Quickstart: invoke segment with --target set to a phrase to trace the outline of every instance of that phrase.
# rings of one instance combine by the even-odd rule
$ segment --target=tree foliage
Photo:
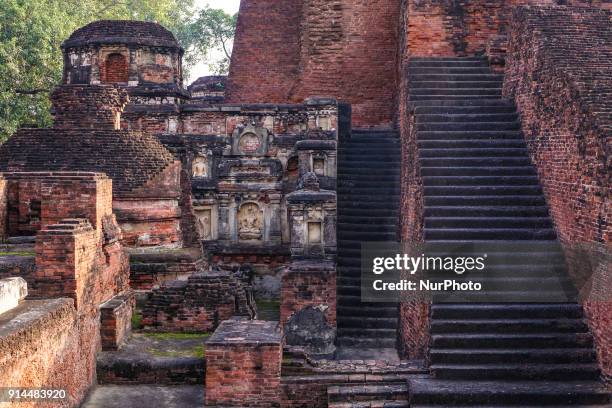
[[[211,47],[215,47],[220,40],[224,45],[233,34],[226,30],[228,26],[226,19],[232,20],[230,16],[223,16],[215,10],[206,9],[199,13],[194,6],[194,0],[0,0],[0,143],[21,126],[41,127],[50,125],[49,102],[49,93],[61,80],[63,62],[60,45],[76,29],[90,22],[101,19],[126,19],[156,21],[172,31],[186,51],[184,65],[186,73],[195,64],[207,55]],[[215,23],[223,28],[217,29]]]
[[[232,43],[236,26],[238,14],[232,15],[227,14],[224,10],[205,7],[199,11],[198,15],[191,27],[192,29],[193,46],[196,51],[195,55],[204,56],[209,61],[209,68],[214,72],[218,74],[226,74],[229,69],[229,64],[231,59]],[[211,51],[215,50],[221,51],[221,58],[216,60],[210,57]]]

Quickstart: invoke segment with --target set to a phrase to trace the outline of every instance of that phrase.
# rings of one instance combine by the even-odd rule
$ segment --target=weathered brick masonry
[[[599,354],[605,375],[612,376],[612,337],[610,327],[612,304],[608,288],[600,282],[610,282],[609,259],[606,258],[611,236],[612,206],[609,189],[611,164],[609,153],[609,140],[612,127],[612,103],[609,98],[612,91],[612,70],[610,64],[612,57],[612,12],[580,8],[535,8],[521,7],[515,11],[510,32],[508,63],[504,91],[505,95],[515,99],[521,115],[524,132],[532,159],[537,168],[559,236],[564,246],[572,274],[580,285],[593,290],[585,305],[597,342]]]
[[[227,102],[298,102],[309,96],[320,95],[331,96],[351,103],[353,108],[353,124],[357,126],[383,125],[390,126],[394,118],[397,82],[396,78],[399,0],[378,0],[374,1],[352,0],[335,0],[331,1],[309,0],[279,2],[267,0],[242,1],[229,77]]]

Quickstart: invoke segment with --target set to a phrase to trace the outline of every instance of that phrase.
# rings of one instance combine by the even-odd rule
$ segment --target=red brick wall
[[[67,400],[47,405],[36,402],[27,402],[19,403],[19,407],[30,408],[46,406],[57,408],[78,407],[95,379],[95,355],[98,350],[98,327],[94,318],[86,319],[78,317],[72,301],[68,299],[26,301],[12,311],[3,314],[0,323],[2,330],[0,345],[3,351],[0,355],[0,387],[26,387],[50,389],[65,389],[68,394]],[[3,326],[8,320],[13,322],[10,328]]]
[[[328,307],[325,311],[325,315],[328,322],[331,326],[336,326],[336,275],[335,268],[322,268],[315,264],[312,269],[294,264],[289,268],[283,272],[281,283],[281,300],[280,319],[281,325],[284,325],[293,314],[309,306],[316,307],[323,305]]]
[[[353,107],[353,124],[357,126],[381,125],[390,126],[395,114],[399,13],[399,0],[335,0],[331,1],[309,0],[280,2],[256,0],[242,1],[228,84],[227,102],[301,102],[305,97],[317,95],[331,96],[351,103]]]
[[[299,72],[300,50],[300,33],[302,0],[244,0],[241,4],[235,37],[232,59],[228,81],[227,102],[264,102],[275,103],[288,101],[296,82]]]
[[[8,182],[0,174],[0,241],[7,237],[8,212]]]
[[[101,319],[101,330],[100,328],[102,350],[116,350],[129,338],[132,328],[131,320],[135,305],[135,295],[133,291],[126,291],[125,293],[116,296],[106,302],[100,307]]]
[[[124,55],[117,53],[113,53],[108,55],[103,63],[103,66],[101,70],[101,81],[107,83],[128,83],[128,64],[127,59]]]
[[[612,376],[612,337],[609,333],[611,301],[609,288],[597,286],[599,282],[609,281],[609,268],[598,268],[596,260],[608,253],[611,234],[612,206],[609,189],[609,136],[612,123],[611,111],[612,73],[610,67],[612,48],[600,45],[612,41],[611,11],[555,7],[551,8],[519,8],[514,13],[510,32],[504,95],[515,99],[521,115],[523,129],[531,157],[537,168],[557,231],[565,249],[571,272],[581,288],[595,272],[593,280],[586,283],[594,287],[586,307],[595,336],[600,359],[606,375]]]
[[[239,345],[227,347],[208,346],[206,352],[207,367],[206,376],[206,399],[205,406],[209,407],[224,406],[274,407],[280,407],[280,381],[282,349],[280,345]]]

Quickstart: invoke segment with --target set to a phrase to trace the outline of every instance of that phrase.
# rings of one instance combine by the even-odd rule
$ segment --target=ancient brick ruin
[[[51,96],[55,124],[49,129],[20,129],[0,147],[0,373],[0,386],[62,388],[70,394],[57,407],[101,407],[109,385],[165,387],[155,404],[216,407],[607,406],[612,368],[609,226],[611,220],[609,138],[611,128],[612,14],[608,1],[511,1],[347,0],[242,0],[229,76],[203,77],[184,87],[181,48],[173,34],[158,24],[134,21],[97,21],[77,30],[63,43],[64,77]],[[500,258],[482,279],[517,282],[508,301],[449,302],[415,299],[372,303],[363,299],[362,259],[364,242],[456,245],[478,242]]]

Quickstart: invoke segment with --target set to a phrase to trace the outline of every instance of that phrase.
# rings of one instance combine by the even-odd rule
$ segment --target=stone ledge
[[[223,321],[211,337],[206,343],[207,346],[261,346],[275,346],[280,345],[282,340],[279,322],[271,321],[249,320],[244,320],[232,319]]]

